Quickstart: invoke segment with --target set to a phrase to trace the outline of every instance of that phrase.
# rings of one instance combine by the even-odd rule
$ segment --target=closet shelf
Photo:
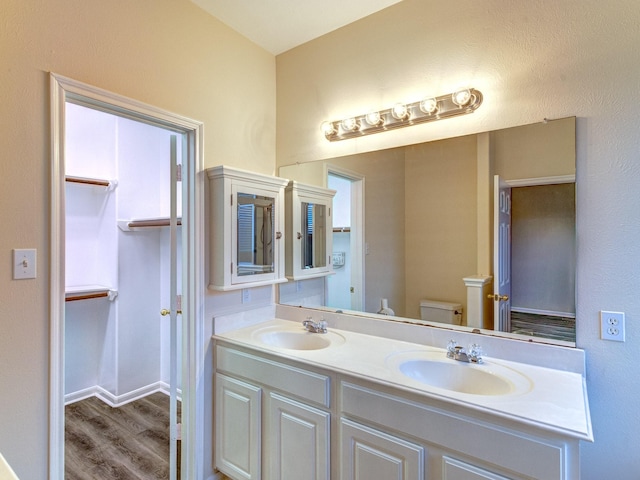
[[[83,184],[88,185],[97,186],[101,186],[107,188],[113,187],[117,186],[117,181],[113,180],[108,180],[95,178],[81,177],[67,175],[64,180],[69,183]]]
[[[139,228],[162,227],[166,227],[170,225],[170,219],[167,217],[163,217],[159,218],[139,219],[124,220],[120,220],[117,222],[119,228],[123,231],[132,231]],[[177,218],[177,225],[180,226],[182,225],[181,218]]]
[[[65,301],[69,302],[71,301],[84,300],[98,298],[107,298],[111,301],[115,300],[118,294],[118,292],[106,286],[100,285],[82,285],[80,286],[67,286],[65,293]]]

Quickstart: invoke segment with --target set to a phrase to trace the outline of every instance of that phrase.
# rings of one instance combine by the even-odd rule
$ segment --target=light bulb
[[[408,108],[405,104],[401,104],[399,103],[395,105],[394,105],[392,109],[392,113],[393,117],[399,120],[406,120],[409,116]]]
[[[422,112],[429,115],[437,113],[439,109],[438,103],[435,98],[429,98],[421,101],[419,107]]]
[[[336,129],[333,123],[333,122],[326,121],[322,123],[321,128],[322,131],[325,136],[329,136],[335,133],[336,133]]]
[[[453,103],[461,107],[466,105],[471,99],[471,93],[469,89],[465,89],[456,92],[452,94],[452,99]]]
[[[351,117],[353,118],[349,118],[342,120],[341,124],[342,128],[346,131],[354,131],[359,129],[359,125],[355,118]]]
[[[375,111],[377,112],[372,112],[368,113],[365,117],[366,122],[370,125],[373,126],[378,126],[384,123],[380,112]]]

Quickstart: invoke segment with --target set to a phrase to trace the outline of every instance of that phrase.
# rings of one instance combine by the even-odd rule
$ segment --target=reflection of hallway
[[[111,478],[126,479],[169,479],[169,397],[162,393],[155,393],[117,408],[112,408],[94,396],[66,406],[65,421],[65,476],[66,480]],[[178,417],[180,414],[180,403],[178,403]]]
[[[514,333],[571,342],[576,342],[575,318],[541,315],[517,312],[511,311],[511,333]]]

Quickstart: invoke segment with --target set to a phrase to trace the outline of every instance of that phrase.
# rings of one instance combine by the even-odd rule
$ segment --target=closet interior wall
[[[136,219],[168,218],[170,209],[170,131],[70,103],[66,107],[65,172],[67,176],[106,180],[110,181],[109,187],[67,182],[65,192],[66,230],[65,236],[66,248],[65,273],[67,289],[76,291],[101,286],[112,292],[110,296],[65,302],[65,401],[69,403],[95,394],[111,405],[122,404],[158,390],[169,391],[169,317],[160,316],[161,309],[169,306],[169,279],[170,240],[168,227],[137,228],[125,231],[117,226]],[[178,134],[178,163],[180,163],[181,139]],[[180,278],[178,274],[178,289],[180,293]],[[178,238],[180,252],[180,228]]]

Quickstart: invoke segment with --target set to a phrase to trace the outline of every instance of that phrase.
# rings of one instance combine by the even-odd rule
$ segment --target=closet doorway
[[[202,172],[200,154],[201,124],[60,76],[51,75],[52,123],[51,386],[50,478],[65,478],[65,456],[77,468],[84,468],[83,456],[91,458],[98,464],[86,466],[88,475],[103,476],[101,460],[71,444],[65,445],[65,411],[79,411],[67,430],[67,441],[100,441],[91,438],[92,427],[106,428],[104,438],[130,434],[108,421],[143,410],[166,415],[163,433],[153,426],[131,433],[130,439],[117,439],[118,448],[126,448],[129,464],[108,465],[113,473],[176,479],[180,470],[183,478],[195,478],[198,452],[195,411],[199,402],[194,373],[200,369],[202,320],[199,316],[203,273],[196,262],[203,250],[200,234],[202,226],[202,180],[196,181],[196,172]],[[158,468],[156,455],[164,456],[166,466]],[[181,436],[182,456],[177,454]],[[178,400],[183,408],[178,419]],[[86,425],[75,420],[87,417]],[[119,414],[107,419],[113,410]],[[143,406],[124,410],[139,403]]]
[[[333,262],[334,275],[326,276],[326,294],[325,305],[342,310],[363,311],[365,304],[365,255],[364,222],[364,177],[360,174],[332,165],[328,165],[327,180],[327,187],[337,191],[333,201]]]

